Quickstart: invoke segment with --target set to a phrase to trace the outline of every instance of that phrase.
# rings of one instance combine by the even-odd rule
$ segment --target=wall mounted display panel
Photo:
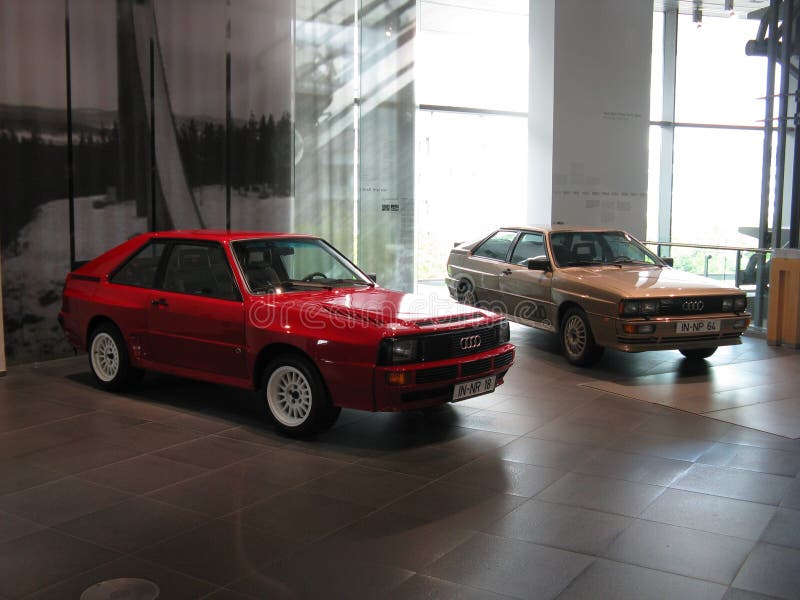
[[[60,304],[60,290],[69,267],[69,212],[67,166],[66,58],[65,5],[47,0],[4,0],[0,5],[0,165],[0,186],[3,196],[0,206],[0,242],[2,246],[3,305],[6,353],[9,363],[35,360],[69,353],[56,319]]]

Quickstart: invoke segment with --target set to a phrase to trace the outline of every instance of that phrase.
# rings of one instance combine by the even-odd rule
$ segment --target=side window
[[[235,284],[225,253],[221,246],[200,244],[182,243],[174,245],[168,260],[164,277],[163,290],[230,300],[239,300],[240,296]]]
[[[499,231],[483,243],[473,251],[473,255],[498,260],[505,261],[510,247],[516,236],[516,232],[512,231]]]
[[[522,265],[529,259],[545,255],[543,233],[525,233],[520,238],[514,249],[511,260],[512,263]]]
[[[129,285],[139,287],[151,288],[155,286],[155,278],[162,255],[166,246],[166,242],[152,242],[147,244],[141,249],[118,271],[111,277],[110,281],[116,284]]]

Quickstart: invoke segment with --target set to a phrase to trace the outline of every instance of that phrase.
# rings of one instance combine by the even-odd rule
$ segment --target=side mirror
[[[527,267],[529,270],[550,271],[551,267],[550,261],[544,256],[539,256],[534,258],[528,259],[527,263]]]
[[[375,273],[368,273],[367,275],[369,279],[376,283],[377,283],[377,274]]]
[[[660,257],[663,262],[667,265],[671,267],[675,266],[674,265],[674,258],[672,257]]]

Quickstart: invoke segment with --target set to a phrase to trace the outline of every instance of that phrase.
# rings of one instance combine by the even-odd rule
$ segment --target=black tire
[[[560,323],[559,336],[562,352],[570,363],[577,366],[586,367],[593,365],[599,361],[603,354],[604,348],[596,344],[588,319],[584,311],[576,307],[570,307],[565,313]]]
[[[279,428],[291,436],[299,437],[314,434],[330,428],[338,418],[342,408],[331,405],[329,396],[321,376],[314,365],[306,358],[298,354],[285,354],[271,360],[265,369],[262,381],[262,393],[269,413],[272,419]]]
[[[97,384],[104,389],[111,391],[119,391],[140,380],[144,373],[141,369],[132,367],[128,351],[122,335],[116,326],[110,323],[102,323],[93,329],[89,337],[88,348],[90,369]]]
[[[687,349],[681,349],[679,350],[687,359],[692,360],[701,360],[709,357],[714,354],[717,349],[716,347],[711,347],[709,348]]]
[[[467,279],[462,279],[457,282],[456,294],[458,302],[473,306],[477,305],[477,297],[472,282]]]

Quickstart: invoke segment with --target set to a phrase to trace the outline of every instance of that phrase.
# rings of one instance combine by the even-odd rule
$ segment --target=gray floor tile
[[[534,430],[549,421],[549,418],[534,417],[498,412],[487,410],[482,410],[465,416],[460,419],[460,425],[464,427],[514,435],[523,435]]]
[[[4,512],[0,512],[0,543],[2,543],[34,532],[43,528],[44,526],[35,522]]]
[[[345,500],[376,508],[389,503],[429,483],[429,479],[386,470],[376,469],[358,465],[350,465],[332,473],[315,479],[303,485],[299,490],[336,499]]]
[[[245,527],[239,522],[231,520],[217,520],[139,552],[137,556],[142,559],[168,569],[180,572],[195,578],[224,586],[247,576],[254,570],[265,564],[290,554],[298,547],[289,540],[265,534],[255,528]]]
[[[542,490],[565,475],[565,471],[504,460],[494,457],[485,457],[472,462],[454,471],[442,478],[443,481],[455,482],[473,486],[486,487],[495,491],[505,493],[528,497],[534,496]]]
[[[667,488],[613,479],[570,473],[562,478],[538,495],[537,499],[558,503],[565,504],[628,516],[637,516]]]
[[[485,530],[494,535],[522,540],[590,555],[600,554],[630,523],[633,519],[607,513],[535,500],[530,500],[494,523]]]
[[[752,552],[737,576],[733,583],[733,587],[786,599],[793,600],[797,598],[800,587],[800,550],[761,543]]]
[[[73,477],[68,477],[63,479],[0,498],[0,510],[46,525],[52,526],[121,502],[130,496],[122,492]]]
[[[109,435],[114,444],[143,452],[151,452],[193,440],[204,436],[204,434],[194,431],[184,430],[154,422],[147,422]]]
[[[691,462],[611,450],[603,450],[594,455],[586,461],[573,469],[577,472],[592,475],[623,479],[629,481],[662,486],[667,486],[691,467]]]
[[[487,591],[461,585],[435,578],[421,575],[415,575],[402,583],[385,597],[392,600],[503,600],[511,597],[497,594]]]
[[[785,494],[784,494],[780,504],[783,507],[792,508],[800,510],[800,478],[796,478],[788,487]]]
[[[746,590],[730,587],[722,600],[779,600],[774,596],[770,596]]]
[[[784,508],[778,508],[762,537],[761,541],[777,545],[788,546],[800,550],[800,510]]]
[[[122,553],[131,553],[138,550],[179,534],[204,523],[206,518],[196,513],[142,497],[136,497],[115,505],[58,525],[58,530],[103,547]]]
[[[347,556],[331,555],[326,552],[327,546],[321,547],[312,545],[286,558],[254,570],[248,576],[228,586],[232,590],[250,595],[260,599],[273,598],[304,598],[326,600],[339,600],[343,598],[364,599],[383,598],[393,589],[412,576],[413,572],[389,566],[354,560]],[[309,565],[314,565],[314,575],[309,577]]]
[[[518,598],[554,598],[579,574],[593,561],[592,557],[520,541],[486,535],[479,533],[425,569],[424,574],[468,586]]]
[[[693,462],[706,452],[713,446],[715,442],[675,436],[646,433],[635,431],[611,443],[609,447],[616,450],[642,454],[670,459]]]
[[[686,473],[671,485],[675,488],[722,496],[765,504],[778,505],[793,483],[793,479],[786,477],[737,469],[704,465],[693,465]]]
[[[755,543],[747,540],[691,529],[644,521],[637,521],[628,528],[611,546],[604,554],[610,559],[728,585],[734,578]]]
[[[643,519],[757,541],[777,510],[772,506],[706,494],[673,489],[669,489],[657,499],[639,516]]]
[[[139,455],[138,451],[129,450],[120,446],[110,444],[101,438],[89,437],[70,442],[25,455],[25,459],[37,466],[66,474],[74,474],[121,461]]]
[[[498,449],[496,453],[501,459],[545,467],[566,470],[572,469],[584,462],[598,450],[588,446],[558,442],[530,437],[521,437]]]
[[[80,478],[130,493],[143,494],[198,475],[207,472],[203,468],[163,458],[154,455],[147,454],[81,473]]]
[[[63,474],[54,472],[48,469],[36,467],[28,462],[23,458],[6,457],[0,460],[0,496],[20,491],[41,484],[58,479],[62,478]]]
[[[364,505],[300,491],[295,489],[275,495],[265,500],[252,505],[229,517],[242,523],[242,527],[257,529],[272,535],[303,542],[308,542],[329,534],[352,523],[370,513],[372,509]]]
[[[795,477],[800,470],[800,451],[792,452],[734,444],[718,443],[698,459],[698,463],[720,466],[732,467],[766,473]]]
[[[192,600],[203,598],[217,586],[210,583],[184,575],[134,557],[126,556],[87,571],[44,589],[32,595],[29,600],[55,600],[78,599],[83,592],[99,582],[123,578],[143,579],[156,585],[159,591],[158,599],[183,600]]]
[[[733,426],[731,424],[692,414],[676,411],[663,415],[654,415],[648,418],[636,431],[638,433],[668,435],[708,441],[717,441],[728,433]]]
[[[605,447],[610,443],[628,433],[621,429],[598,424],[574,417],[568,417],[553,421],[527,434],[529,437],[567,443],[584,445],[599,448]]]
[[[12,598],[19,598],[76,574],[112,560],[118,556],[114,552],[51,530],[45,529],[5,543],[0,544],[0,595]]]
[[[601,559],[592,564],[585,572],[578,576],[568,588],[559,596],[557,600],[593,600],[598,599],[631,600],[668,600],[681,599],[704,600],[720,600],[727,589],[722,585],[646,568]]]
[[[259,454],[265,451],[264,447],[256,444],[252,444],[215,436],[209,436],[167,448],[154,453],[158,456],[205,468],[219,468]]]

